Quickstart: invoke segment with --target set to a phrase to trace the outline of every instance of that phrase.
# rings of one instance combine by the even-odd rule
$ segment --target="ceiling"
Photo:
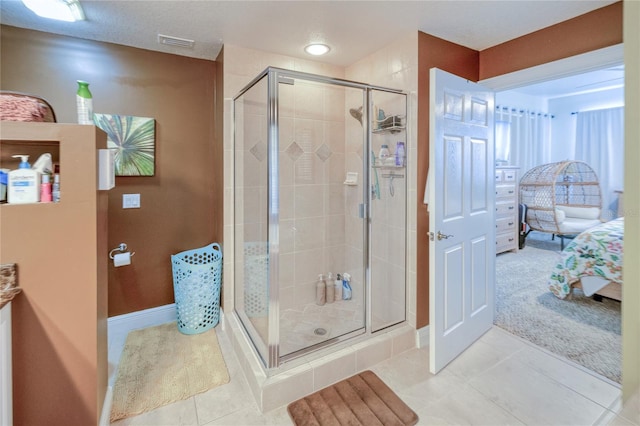
[[[515,92],[550,99],[566,96],[600,91],[624,86],[624,64],[621,65],[570,76],[521,87],[512,90]]]
[[[481,50],[616,2],[611,0],[548,1],[544,0],[474,1],[433,0],[423,1],[225,1],[203,0],[196,1],[106,0],[95,1],[81,0],[87,20],[74,23],[59,22],[37,17],[18,0],[0,0],[0,23],[8,25],[203,59],[215,60],[224,43],[300,58],[309,58],[302,48],[311,41],[323,41],[332,47],[331,52],[321,58],[322,62],[343,66],[348,66],[412,31],[419,30],[476,50]],[[183,48],[158,44],[158,34],[194,40],[194,48]]]

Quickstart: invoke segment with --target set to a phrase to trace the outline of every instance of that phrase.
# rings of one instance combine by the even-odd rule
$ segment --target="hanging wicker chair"
[[[524,174],[520,181],[520,203],[527,205],[526,222],[532,230],[550,233],[561,236],[576,235],[600,223],[601,205],[601,191],[597,175],[589,165],[580,161],[564,161],[536,166]]]

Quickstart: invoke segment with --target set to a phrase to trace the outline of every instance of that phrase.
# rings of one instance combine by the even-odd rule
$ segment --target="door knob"
[[[451,237],[453,237],[453,235],[449,235],[443,234],[439,231],[438,230],[437,237],[438,240],[447,239]]]
[[[450,235],[442,234],[439,230],[435,236],[433,232],[429,232],[429,236],[431,241],[434,241],[435,237],[436,238],[439,240],[447,239],[451,237],[453,237],[453,235]]]

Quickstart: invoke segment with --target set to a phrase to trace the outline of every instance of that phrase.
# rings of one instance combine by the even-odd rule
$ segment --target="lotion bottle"
[[[335,293],[334,280],[333,280],[331,271],[330,273],[329,271],[328,277],[326,283],[326,303],[334,303]]]
[[[21,158],[21,162],[18,169],[8,172],[8,203],[16,204],[35,203],[39,202],[40,173],[38,171],[31,169],[30,165],[28,161],[29,156],[20,154],[11,156],[14,158]]]
[[[316,304],[320,306],[323,306],[326,302],[326,295],[325,288],[326,286],[323,274],[319,274],[317,283],[316,284]]]

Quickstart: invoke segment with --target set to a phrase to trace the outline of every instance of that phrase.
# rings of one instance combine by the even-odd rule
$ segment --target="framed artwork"
[[[115,150],[115,176],[154,176],[155,172],[155,120],[151,118],[109,114],[102,114],[94,113],[94,124],[107,133],[107,148]]]

